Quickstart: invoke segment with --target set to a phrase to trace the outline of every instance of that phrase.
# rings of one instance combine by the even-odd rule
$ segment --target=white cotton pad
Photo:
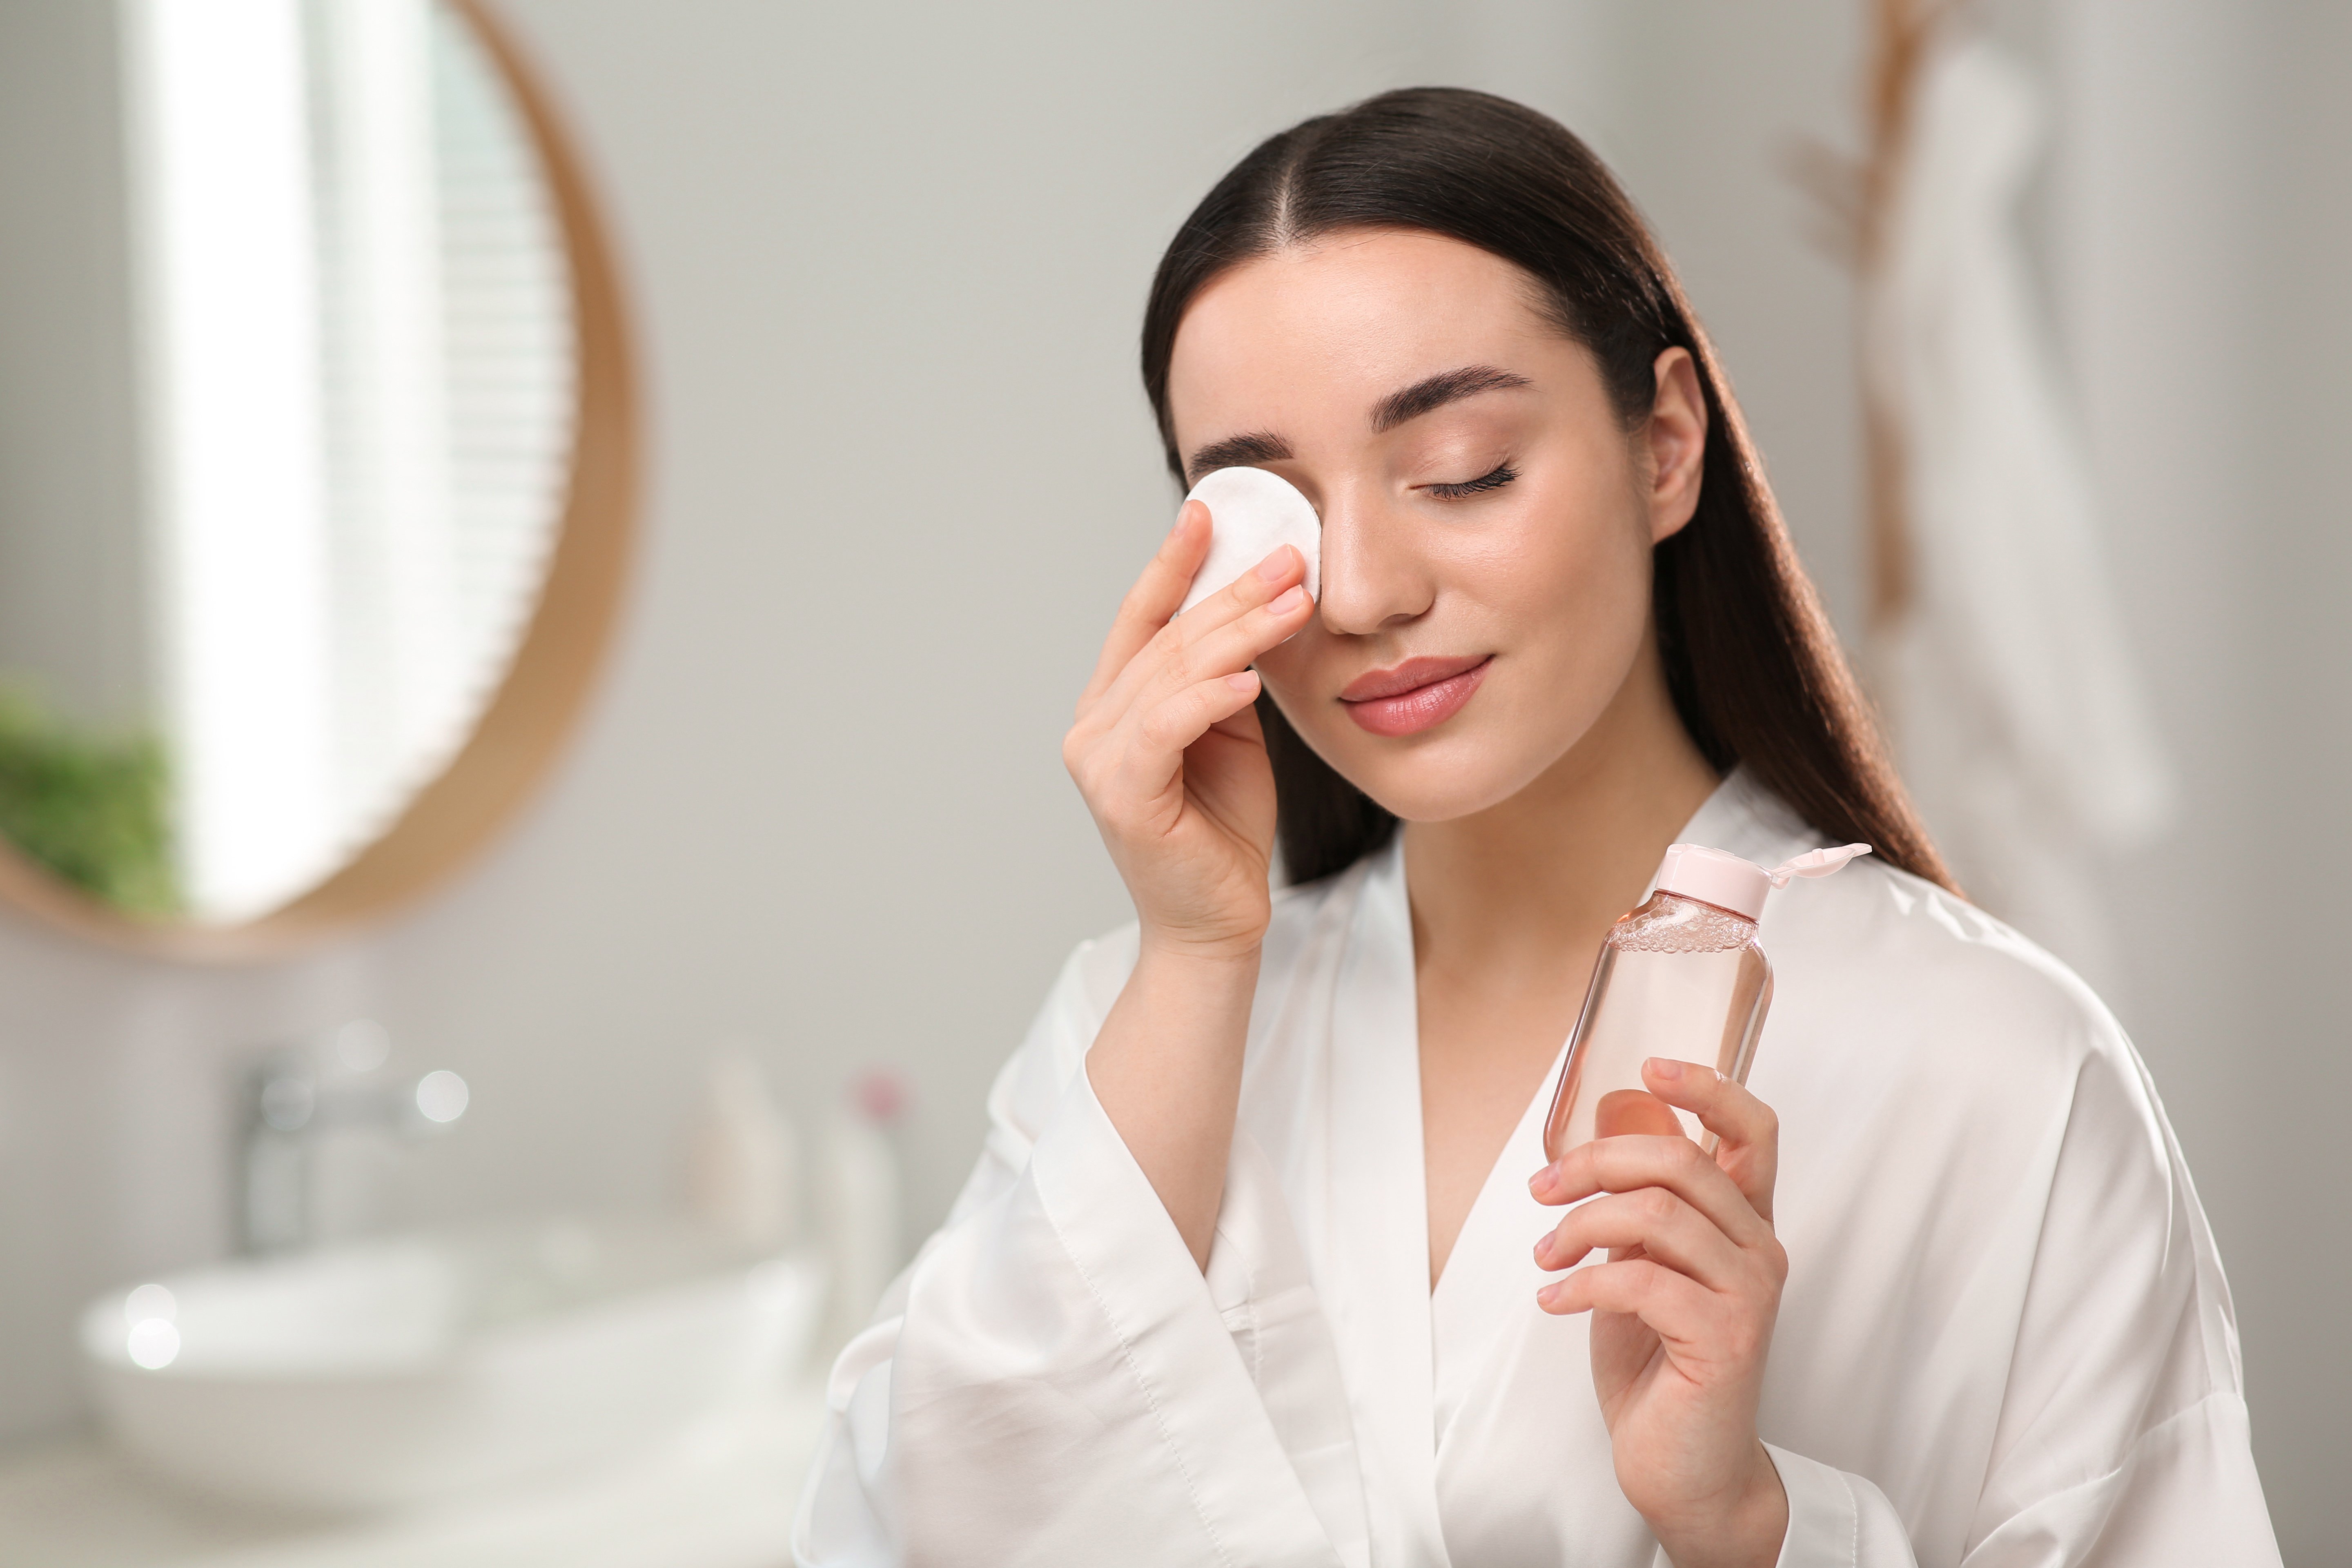
[[[1211,547],[1177,613],[1181,614],[1239,579],[1284,542],[1297,547],[1306,563],[1305,587],[1310,598],[1319,599],[1319,517],[1301,491],[1268,470],[1245,466],[1213,470],[1192,488],[1186,500],[1201,500],[1210,510],[1213,531]]]

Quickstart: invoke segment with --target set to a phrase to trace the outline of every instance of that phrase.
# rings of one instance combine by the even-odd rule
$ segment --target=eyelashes
[[[1513,481],[1518,477],[1516,469],[1507,462],[1475,479],[1464,482],[1433,484],[1427,487],[1428,493],[1442,500],[1462,500],[1500,489]]]

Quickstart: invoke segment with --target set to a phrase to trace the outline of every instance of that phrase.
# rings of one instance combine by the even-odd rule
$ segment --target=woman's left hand
[[[1591,1367],[1621,1486],[1678,1568],[1772,1568],[1787,1528],[1787,1496],[1755,1430],[1760,1387],[1788,1262],[1770,1226],[1778,1142],[1775,1113],[1740,1086],[1709,1068],[1653,1058],[1643,1066],[1643,1085],[1659,1099],[1692,1113],[1721,1141],[1713,1159],[1685,1136],[1632,1135],[1600,1138],[1571,1150],[1531,1179],[1532,1194],[1544,1205],[1581,1204],[1536,1246],[1536,1262],[1545,1269],[1568,1269],[1595,1249],[1608,1248],[1608,1258],[1544,1286],[1537,1300],[1546,1312],[1591,1312]]]

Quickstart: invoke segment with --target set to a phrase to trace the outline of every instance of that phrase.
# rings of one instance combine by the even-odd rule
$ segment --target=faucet
[[[363,1019],[349,1022],[324,1037],[268,1047],[239,1075],[236,1210],[240,1250],[250,1253],[280,1252],[305,1247],[317,1237],[316,1174],[320,1134],[339,1128],[375,1128],[409,1140],[442,1135],[465,1113],[470,1096],[465,1081],[453,1071],[439,1068],[412,1079],[383,1076],[379,1070],[389,1053],[389,1038],[380,1025]]]

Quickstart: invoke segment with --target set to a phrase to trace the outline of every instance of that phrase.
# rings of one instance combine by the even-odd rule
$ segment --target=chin
[[[1405,822],[1443,822],[1473,816],[1508,801],[1549,769],[1568,745],[1528,744],[1525,728],[1495,721],[1454,730],[1465,713],[1423,735],[1391,741],[1363,733],[1341,734],[1322,728],[1300,733],[1335,769],[1382,807]]]

